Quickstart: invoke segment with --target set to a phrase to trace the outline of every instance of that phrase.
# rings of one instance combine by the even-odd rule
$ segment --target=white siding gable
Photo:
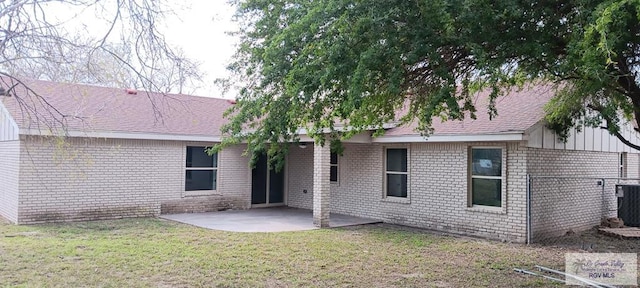
[[[19,133],[17,124],[16,123],[0,100],[0,141],[15,141],[19,139],[18,133]]]
[[[624,144],[616,137],[612,135],[605,130],[600,128],[586,127],[582,127],[581,132],[577,132],[576,128],[572,128],[566,142],[562,142],[559,137],[551,129],[547,128],[544,124],[540,123],[533,127],[528,132],[528,137],[527,146],[531,148],[537,148],[567,150],[592,151],[607,152],[636,152]],[[627,122],[621,129],[621,134],[633,144],[640,145],[640,133],[635,132],[631,124]]]

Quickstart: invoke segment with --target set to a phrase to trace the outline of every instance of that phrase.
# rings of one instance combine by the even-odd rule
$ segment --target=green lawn
[[[282,233],[231,233],[204,229],[157,219],[132,219],[124,220],[29,226],[0,224],[0,287],[9,286],[39,287],[46,286],[78,287],[83,286],[120,287],[297,287],[301,286],[332,287],[387,287],[391,286],[412,287],[482,287],[548,286],[552,282],[531,276],[519,275],[511,271],[516,266],[532,270],[535,264],[562,269],[565,249],[544,248],[472,239],[436,235],[424,231],[383,224],[351,228]]]

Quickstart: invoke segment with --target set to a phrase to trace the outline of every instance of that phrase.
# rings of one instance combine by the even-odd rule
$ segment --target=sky
[[[188,2],[187,6],[176,11],[178,17],[166,19],[169,29],[164,33],[169,43],[183,49],[187,57],[201,63],[200,69],[205,73],[203,87],[196,89],[194,95],[229,98],[235,98],[234,92],[230,91],[227,95],[222,95],[222,91],[212,83],[217,78],[222,78],[228,75],[225,68],[229,62],[235,50],[236,38],[225,33],[238,28],[232,20],[235,9],[229,5],[226,0],[197,0]]]
[[[159,20],[158,27],[168,44],[183,51],[186,57],[200,64],[200,69],[204,76],[200,87],[186,87],[185,92],[196,95],[231,99],[236,98],[235,91],[231,91],[223,95],[221,89],[213,82],[218,78],[224,78],[228,75],[226,67],[235,51],[236,38],[226,33],[237,30],[237,25],[231,20],[235,10],[226,0],[195,0],[189,1],[167,0],[169,7],[164,8],[175,12],[167,14],[167,18]],[[47,8],[47,16],[56,19],[69,30],[75,33],[85,33],[96,36],[103,35],[108,31],[113,11],[107,11],[115,6],[113,1],[105,1],[90,7],[82,6],[72,7],[64,2],[49,2]],[[113,29],[110,39],[118,39],[121,32],[117,29]]]

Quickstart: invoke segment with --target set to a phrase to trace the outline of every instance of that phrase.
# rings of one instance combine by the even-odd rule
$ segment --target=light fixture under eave
[[[307,143],[302,142],[298,144],[299,148],[303,149],[307,148]]]

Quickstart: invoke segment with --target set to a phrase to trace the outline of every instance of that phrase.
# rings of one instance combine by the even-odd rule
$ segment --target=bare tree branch
[[[17,102],[24,117],[32,119],[46,119],[46,121],[34,121],[48,127],[34,127],[66,134],[65,126],[68,119],[77,119],[78,115],[66,115],[54,107],[35,91],[29,88],[21,79],[35,79],[59,82],[91,84],[110,87],[129,88],[161,93],[182,92],[188,84],[197,84],[202,80],[198,64],[186,58],[181,51],[170,46],[159,29],[159,24],[166,16],[175,14],[166,0],[14,0],[0,2],[0,75],[2,79],[0,84]],[[157,120],[162,121],[160,106],[149,97]],[[79,28],[91,27],[95,30],[104,28],[105,33],[93,34]]]

